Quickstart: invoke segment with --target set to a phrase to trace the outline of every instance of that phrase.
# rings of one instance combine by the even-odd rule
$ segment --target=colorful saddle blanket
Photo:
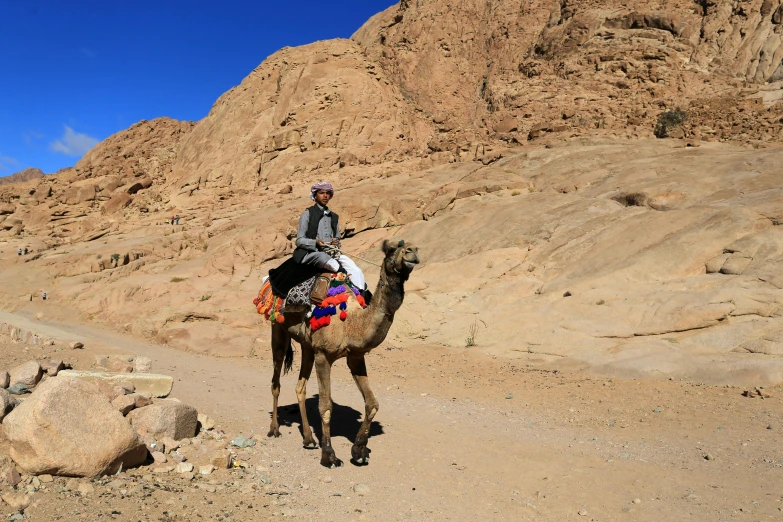
[[[330,287],[327,292],[327,297],[317,306],[310,304],[310,293],[316,278],[313,277],[291,289],[285,299],[274,294],[270,281],[266,281],[259,292],[258,297],[253,300],[259,314],[263,314],[270,321],[281,323],[285,321],[284,313],[287,306],[300,310],[302,306],[309,307],[307,314],[308,323],[313,332],[331,323],[331,317],[339,314],[340,320],[345,321],[347,317],[347,311],[349,299],[353,295],[356,301],[362,308],[366,308],[366,304],[360,290],[352,284],[348,278],[343,273],[331,274]]]

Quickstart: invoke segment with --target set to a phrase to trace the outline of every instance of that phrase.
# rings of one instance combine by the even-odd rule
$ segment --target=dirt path
[[[302,449],[294,389],[298,360],[293,373],[284,379],[281,397],[283,438],[265,441],[263,461],[274,483],[286,486],[291,492],[284,501],[271,503],[262,493],[248,491],[246,501],[265,505],[264,516],[283,514],[306,520],[774,520],[783,519],[783,451],[779,445],[783,421],[783,392],[772,389],[772,399],[743,398],[741,388],[721,388],[669,381],[615,381],[533,367],[519,361],[490,358],[475,351],[423,346],[415,348],[377,349],[368,360],[373,387],[382,405],[371,432],[372,459],[368,467],[356,467],[347,462],[364,406],[343,361],[336,365],[333,379],[335,407],[333,445],[346,466],[332,471],[319,466],[319,452]],[[86,350],[62,352],[86,364],[95,354],[116,351],[152,356],[155,370],[175,376],[174,396],[215,417],[223,425],[243,434],[266,433],[269,424],[271,361],[266,351],[253,358],[217,359],[146,344],[91,326],[51,324],[47,326],[85,340]],[[317,426],[317,384],[311,380],[307,404],[312,425]],[[369,486],[368,494],[359,497],[352,486],[360,483]],[[238,511],[224,520],[252,520]],[[14,359],[37,355],[32,347]],[[4,366],[14,362],[4,353]]]

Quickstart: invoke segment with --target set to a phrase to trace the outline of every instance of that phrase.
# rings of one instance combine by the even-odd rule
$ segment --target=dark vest
[[[309,239],[317,239],[318,226],[325,212],[316,204],[309,208],[309,221],[307,230],[305,237]],[[338,224],[339,216],[334,212],[330,210],[331,225],[333,237],[339,238]],[[295,262],[300,263],[309,252],[303,248],[297,247],[294,252],[292,257]]]

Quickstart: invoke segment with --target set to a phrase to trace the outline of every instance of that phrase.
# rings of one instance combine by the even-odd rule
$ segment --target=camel
[[[315,365],[319,389],[319,409],[322,425],[321,450],[321,464],[327,468],[342,466],[331,445],[330,426],[332,411],[330,373],[333,362],[345,357],[352,375],[365,401],[365,414],[351,451],[352,462],[357,465],[368,465],[370,451],[367,447],[371,424],[380,406],[370,387],[364,356],[383,342],[403,301],[405,282],[419,260],[417,247],[403,241],[395,242],[387,240],[381,245],[385,256],[381,266],[379,283],[369,306],[363,310],[355,300],[349,306],[348,318],[344,321],[332,321],[331,325],[311,333],[304,314],[285,311],[283,323],[272,323],[272,345],[274,369],[271,389],[273,398],[272,419],[268,437],[280,437],[278,418],[278,400],[281,388],[280,381],[281,370],[289,371],[293,363],[292,339],[300,343],[302,360],[296,390],[302,425],[303,444],[306,449],[318,448],[306,414],[305,402],[307,382]]]

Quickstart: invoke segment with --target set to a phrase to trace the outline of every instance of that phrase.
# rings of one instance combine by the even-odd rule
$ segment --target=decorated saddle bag
[[[322,274],[316,277],[310,293],[310,301],[313,305],[320,306],[323,301],[327,298],[329,289],[330,289],[332,280],[332,273],[325,273],[327,274]]]

